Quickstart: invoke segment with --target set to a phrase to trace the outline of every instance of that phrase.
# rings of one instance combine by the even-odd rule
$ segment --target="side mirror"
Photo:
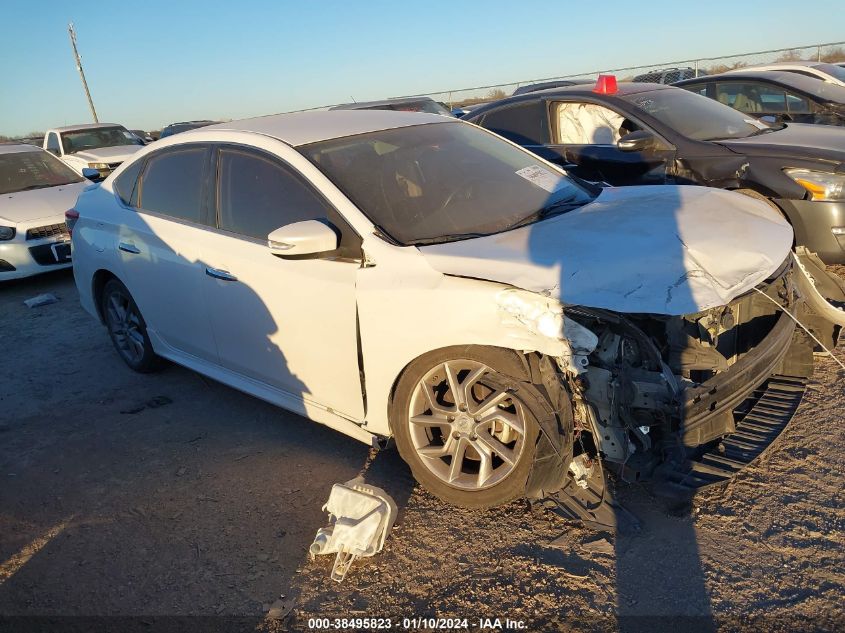
[[[777,123],[777,117],[776,117],[772,115],[767,115],[760,117],[760,120],[764,122],[769,124],[773,124]]]
[[[96,182],[101,180],[101,175],[98,169],[88,167],[84,167],[82,170],[82,176],[87,179]]]
[[[318,220],[308,220],[293,223],[283,226],[275,230],[268,235],[268,246],[272,254],[281,257],[291,257],[324,253],[336,250],[338,247],[339,239],[336,231],[325,223]]]
[[[657,144],[657,138],[650,132],[642,130],[638,130],[625,135],[618,140],[617,146],[620,151],[631,152],[639,152],[654,148]]]

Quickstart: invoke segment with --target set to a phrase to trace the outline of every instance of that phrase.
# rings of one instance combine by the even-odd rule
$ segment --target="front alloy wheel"
[[[507,376],[495,370],[496,354],[478,347],[469,355],[464,349],[464,357],[449,357],[449,350],[428,354],[409,366],[398,383],[391,409],[391,422],[398,449],[419,482],[428,490],[445,501],[464,507],[490,507],[502,504],[524,495],[535,456],[539,432],[537,404],[539,395],[532,385]]]

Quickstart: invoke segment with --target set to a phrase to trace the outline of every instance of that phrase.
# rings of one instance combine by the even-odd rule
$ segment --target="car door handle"
[[[237,277],[236,277],[227,271],[213,268],[209,267],[206,267],[206,274],[211,277],[221,280],[226,281],[237,281]]]
[[[118,246],[118,249],[124,252],[135,254],[139,254],[141,251],[134,244],[121,242]]]

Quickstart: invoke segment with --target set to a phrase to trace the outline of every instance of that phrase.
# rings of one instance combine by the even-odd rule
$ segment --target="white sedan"
[[[19,278],[71,266],[70,238],[65,223],[65,211],[71,208],[87,182],[59,160],[40,148],[26,144],[0,144],[0,281]]]
[[[120,357],[137,372],[154,370],[163,357],[373,445],[392,436],[417,479],[436,495],[460,506],[481,507],[561,488],[573,479],[583,486],[600,472],[602,460],[626,477],[649,478],[663,461],[683,458],[685,448],[702,451],[735,430],[733,411],[779,372],[801,377],[812,370],[812,349],[785,311],[804,314],[793,284],[791,227],[769,204],[739,194],[697,187],[595,188],[491,133],[467,123],[437,115],[374,111],[336,111],[279,115],[215,125],[168,138],[141,150],[101,184],[86,190],[68,215],[74,245],[74,273],[83,306],[106,326]]]

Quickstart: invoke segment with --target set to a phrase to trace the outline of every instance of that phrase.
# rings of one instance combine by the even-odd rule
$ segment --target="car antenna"
[[[351,98],[353,103],[357,103],[357,102],[354,98],[354,96],[350,95],[350,99]]]

